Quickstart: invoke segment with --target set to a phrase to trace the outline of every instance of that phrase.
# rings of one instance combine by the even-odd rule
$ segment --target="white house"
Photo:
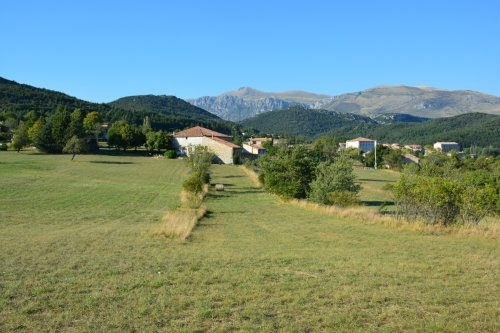
[[[243,145],[243,149],[245,153],[253,155],[260,156],[266,153],[266,148],[263,147],[255,144],[245,143]]]
[[[376,142],[376,140],[373,140],[365,138],[360,137],[355,139],[346,141],[346,148],[353,147],[351,148],[356,148],[360,149],[365,152],[368,152],[375,148]]]
[[[459,144],[455,142],[437,142],[433,145],[435,149],[441,149],[442,152],[448,152],[452,150],[459,152],[461,149]]]
[[[242,148],[239,146],[225,140],[226,139],[230,138],[230,136],[214,131],[198,126],[173,134],[173,145],[178,155],[189,155],[191,146],[201,145],[207,147],[215,156],[216,161],[226,164],[233,164],[233,158],[234,154],[241,154]]]

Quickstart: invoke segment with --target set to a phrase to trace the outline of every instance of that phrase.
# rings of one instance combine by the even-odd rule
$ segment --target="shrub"
[[[240,164],[241,158],[239,154],[233,154],[233,164],[238,165],[236,164]]]
[[[345,207],[354,206],[359,204],[359,200],[354,192],[343,191],[341,192],[332,192],[328,194],[328,199],[329,203],[336,206]]]
[[[355,195],[360,191],[360,185],[355,183],[355,176],[353,172],[353,163],[346,158],[342,158],[334,163],[328,162],[320,163],[316,170],[316,179],[311,183],[310,188],[309,197],[311,200],[320,204],[332,204],[330,197],[330,192],[338,193],[351,192]]]
[[[262,178],[265,189],[270,192],[281,196],[287,199],[296,198],[305,198],[309,190],[310,183],[313,179],[316,166],[316,161],[310,155],[304,146],[298,146],[292,149],[286,148],[278,148],[275,156],[265,156],[261,158],[260,163],[263,174]]]
[[[164,155],[166,158],[173,159],[177,157],[177,153],[173,150],[167,150]]]
[[[0,143],[0,151],[7,151],[7,145],[4,143]]]
[[[200,193],[202,192],[204,183],[203,183],[202,179],[193,174],[193,175],[184,181],[182,186],[184,190],[189,192],[196,193]]]

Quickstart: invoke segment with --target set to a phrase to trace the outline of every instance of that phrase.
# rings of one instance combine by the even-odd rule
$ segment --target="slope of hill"
[[[342,136],[353,137],[362,136],[371,138],[385,143],[416,144],[425,145],[440,141],[452,141],[457,142],[463,147],[469,147],[473,145],[484,147],[491,146],[496,147],[500,147],[500,116],[481,113],[470,113],[452,117],[440,118],[418,123],[407,123],[399,122],[387,125],[373,124],[350,124],[337,129],[333,129],[325,134],[332,136]]]
[[[377,114],[370,117],[380,124],[387,124],[397,122],[423,122],[429,120],[430,118],[419,117],[401,113],[385,113],[381,114]]]
[[[261,91],[247,87],[244,87],[237,90],[224,93],[215,97],[207,96],[185,100],[190,103],[206,110],[224,119],[234,121],[238,121],[252,117],[262,113],[292,106],[301,106],[307,108],[309,104],[313,103],[319,100],[331,97],[327,95],[320,95],[302,91],[268,92]]]
[[[376,122],[370,118],[358,115],[341,113],[324,110],[313,110],[297,106],[283,109],[267,112],[240,122],[243,127],[252,127],[260,131],[268,133],[285,133],[289,135],[300,136],[308,136],[312,137],[335,128],[338,128],[349,125],[370,124],[376,124]]]
[[[161,114],[180,117],[191,118],[202,120],[220,120],[220,118],[213,114],[174,96],[169,96],[163,95],[159,96],[153,95],[140,95],[138,96],[132,96],[124,97],[109,103],[108,104],[115,107],[132,110],[139,110],[152,111]]]
[[[0,113],[7,113],[14,114],[19,121],[30,111],[34,110],[46,115],[50,115],[60,105],[66,106],[71,111],[76,108],[80,108],[86,113],[94,111],[99,112],[105,121],[115,122],[123,119],[130,123],[141,124],[146,116],[150,117],[152,125],[154,129],[161,129],[170,131],[198,125],[225,133],[230,133],[231,129],[234,124],[223,121],[214,116],[206,115],[209,113],[196,108],[196,112],[206,116],[201,119],[195,118],[195,114],[187,112],[187,116],[176,116],[183,113],[173,107],[169,115],[167,108],[163,109],[164,114],[149,110],[142,111],[130,110],[105,104],[92,103],[72,97],[60,92],[39,88],[9,80],[0,77]],[[191,111],[193,107],[179,99],[173,98],[173,105],[177,104],[182,106],[187,110]]]
[[[438,89],[431,87],[411,87],[410,86],[379,86],[359,92],[340,95],[332,98],[321,100],[309,107],[320,108],[341,112],[347,112],[365,115],[373,117],[378,114],[387,113],[403,113],[419,117],[436,118],[453,116],[466,113],[477,112],[487,113],[500,115],[500,97],[494,96],[472,91],[462,90],[450,90]]]

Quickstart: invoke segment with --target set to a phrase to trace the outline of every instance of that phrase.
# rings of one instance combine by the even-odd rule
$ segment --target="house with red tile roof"
[[[178,132],[173,135],[173,145],[178,155],[188,155],[193,147],[199,145],[206,147],[213,153],[214,153],[216,162],[227,164],[233,164],[233,156],[236,154],[241,154],[242,148],[239,146],[227,141],[231,136],[198,126]]]

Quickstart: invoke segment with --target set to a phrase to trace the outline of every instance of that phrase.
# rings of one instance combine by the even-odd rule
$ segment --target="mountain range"
[[[376,87],[359,92],[345,94],[334,96],[322,95],[301,91],[290,91],[273,93],[263,92],[249,87],[245,87],[216,96],[206,96],[194,99],[186,99],[190,103],[206,110],[226,120],[239,121],[267,112],[292,106],[298,106],[310,109],[320,109],[344,113],[351,113],[372,117],[376,117],[381,114],[406,114],[411,116],[431,119],[445,117],[474,112],[480,112],[500,115],[500,97],[467,90],[447,90],[430,87],[390,86],[376,86]]]

